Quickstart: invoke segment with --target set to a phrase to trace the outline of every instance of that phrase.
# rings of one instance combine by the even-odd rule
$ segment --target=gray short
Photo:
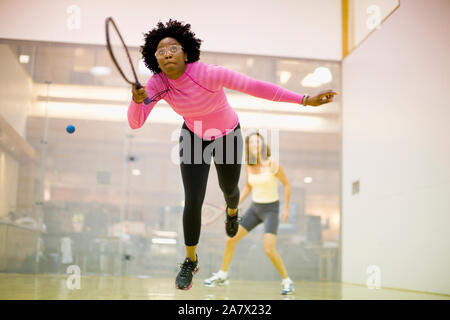
[[[278,227],[279,223],[279,208],[280,204],[278,200],[271,203],[258,203],[252,202],[251,206],[247,210],[240,220],[240,224],[248,231],[250,231],[263,221],[265,233],[277,234]]]

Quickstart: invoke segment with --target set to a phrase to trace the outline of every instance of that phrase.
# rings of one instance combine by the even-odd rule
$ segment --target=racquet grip
[[[147,105],[151,103],[151,99],[148,97],[146,98],[145,98],[143,102],[144,102],[145,105]],[[136,89],[141,89],[142,87],[142,85],[138,82],[136,82],[135,85]]]

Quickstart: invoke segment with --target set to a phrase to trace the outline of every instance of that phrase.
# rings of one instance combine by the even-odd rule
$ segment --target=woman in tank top
[[[255,227],[261,223],[264,223],[264,250],[266,254],[280,274],[282,281],[282,294],[291,294],[294,290],[293,281],[289,278],[284,264],[282,259],[276,250],[275,247],[279,222],[279,207],[280,205],[277,187],[278,179],[283,184],[285,200],[283,210],[281,215],[284,223],[288,220],[289,214],[290,185],[283,168],[279,163],[270,158],[270,150],[259,133],[253,133],[245,138],[246,145],[245,149],[246,153],[246,185],[242,193],[239,202],[239,206],[252,192],[252,202],[250,207],[239,222],[239,226],[236,236],[227,239],[225,250],[220,271],[204,281],[205,286],[212,286],[228,284],[228,276],[227,271],[233,257],[236,244]]]

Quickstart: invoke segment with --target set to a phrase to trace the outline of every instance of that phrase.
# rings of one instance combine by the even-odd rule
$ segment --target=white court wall
[[[361,285],[374,284],[378,275],[381,287],[396,288],[450,294],[450,196],[450,104],[447,95],[450,90],[450,42],[447,37],[450,26],[450,0],[405,0],[400,2],[400,7],[387,21],[343,61],[342,130],[343,137],[342,208],[342,281]],[[360,179],[360,193],[352,196],[352,183]],[[371,265],[377,266],[379,272],[366,271]]]
[[[188,0],[157,1],[139,0],[128,1],[120,0],[42,0],[37,1],[21,0],[0,0],[0,38],[94,44],[105,44],[104,21],[107,16],[114,16],[129,46],[140,46],[143,42],[143,34],[155,26],[158,21],[167,21],[170,17],[190,23],[194,32],[203,40],[202,49],[206,51],[333,60],[340,60],[342,56],[341,17],[341,0],[335,0],[245,0]]]

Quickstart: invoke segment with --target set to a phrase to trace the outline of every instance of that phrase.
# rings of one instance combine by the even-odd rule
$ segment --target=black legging
[[[224,195],[225,201],[229,208],[237,208],[240,195],[238,185],[241,168],[243,145],[243,141],[240,126],[240,124],[231,132],[223,136],[212,141],[204,140],[189,130],[185,123],[183,123],[179,141],[180,166],[185,194],[185,198],[183,216],[183,224],[185,245],[190,246],[194,246],[198,244],[201,226],[201,210],[205,195],[210,165],[212,156],[214,157],[214,161],[218,177],[219,185]]]

